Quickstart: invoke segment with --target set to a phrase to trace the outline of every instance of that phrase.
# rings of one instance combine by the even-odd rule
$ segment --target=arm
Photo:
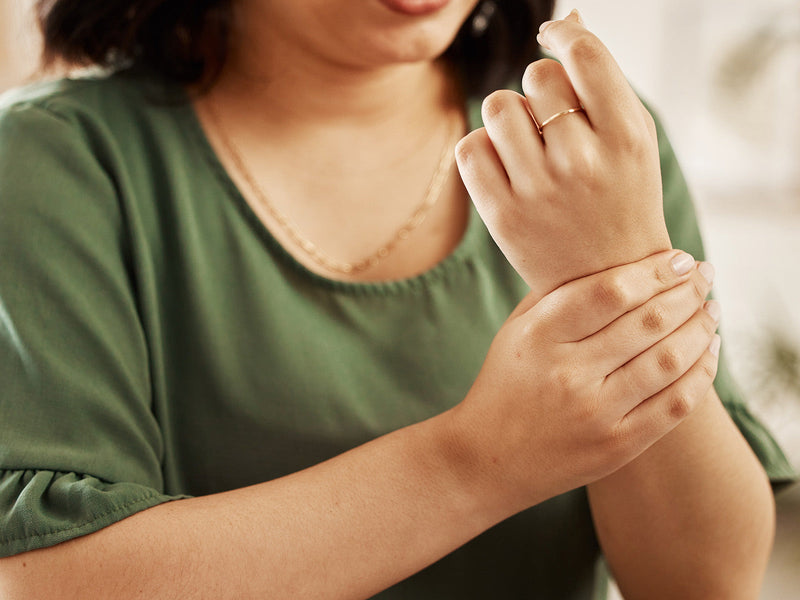
[[[235,491],[158,505],[84,537],[51,547],[0,560],[0,596],[11,599],[104,597],[127,598],[254,598],[365,598],[419,570],[502,519],[550,497],[609,474],[629,462],[684,417],[673,410],[676,398],[670,388],[676,386],[694,393],[709,386],[717,361],[707,349],[715,325],[709,312],[695,310],[709,290],[695,268],[678,274],[672,269],[673,251],[566,284],[534,305],[532,297],[523,302],[499,333],[475,384],[464,402],[442,415],[375,440],[327,462],[274,481]],[[667,336],[641,327],[654,302],[672,307]],[[676,371],[652,373],[660,354],[680,348],[693,360]],[[584,300],[591,293],[607,300],[587,312]]]
[[[0,560],[0,597],[11,599],[46,598],[186,598],[365,598],[422,568],[492,525],[499,516],[483,509],[474,498],[467,481],[458,481],[446,447],[448,418],[444,416],[389,435],[332,460],[278,480],[230,492],[166,503],[136,514],[95,533],[56,546]]]
[[[604,46],[573,16],[544,27],[539,41],[560,59],[561,63],[545,60],[531,64],[523,81],[524,98],[509,91],[492,94],[484,104],[485,130],[476,130],[461,143],[459,166],[476,205],[506,256],[536,293],[544,293],[566,279],[634,259],[670,245],[663,220],[656,128]],[[753,597],[763,575],[774,529],[771,494],[762,468],[711,390],[702,390],[703,406],[661,441],[620,471],[589,486],[589,496],[600,540],[614,574],[629,598]],[[575,113],[553,121],[540,136],[527,110],[540,122],[560,110],[583,105],[586,114]],[[650,324],[657,328],[665,312],[659,310]]]
[[[713,598],[744,599],[757,598],[774,536],[774,501],[764,470],[726,412],[712,387],[698,410],[641,456],[612,475],[589,486],[589,498],[601,545],[625,599]]]

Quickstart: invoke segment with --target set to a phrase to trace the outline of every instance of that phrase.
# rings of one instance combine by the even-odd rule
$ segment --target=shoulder
[[[22,138],[32,135],[48,138],[64,135],[68,130],[75,137],[83,138],[93,145],[115,141],[124,145],[131,137],[138,137],[142,131],[159,127],[158,119],[186,105],[186,98],[177,87],[144,73],[130,70],[109,74],[88,75],[83,77],[36,83],[12,90],[0,96],[0,146],[9,143],[18,144]]]
[[[36,83],[0,95],[0,208],[6,225],[0,228],[0,236],[6,241],[15,239],[19,232],[35,230],[41,233],[54,227],[61,233],[74,222],[94,220],[119,225],[118,196],[129,171],[130,156],[142,156],[144,151],[137,150],[136,140],[142,138],[141,127],[149,128],[147,92],[150,84],[138,77],[124,73]]]
[[[82,203],[102,197],[112,201],[116,198],[142,196],[136,192],[149,190],[160,173],[186,154],[192,141],[187,96],[181,88],[145,73],[131,70],[110,74],[38,83],[13,90],[0,97],[0,204],[27,202],[53,202],[52,197],[65,198],[68,190],[72,201]]]
[[[161,104],[166,106],[183,98],[177,87],[144,71],[131,69],[117,72],[87,72],[81,76],[38,82],[13,89],[0,95],[0,114],[4,115],[28,108],[37,108],[66,116],[77,114],[113,115],[121,111]]]

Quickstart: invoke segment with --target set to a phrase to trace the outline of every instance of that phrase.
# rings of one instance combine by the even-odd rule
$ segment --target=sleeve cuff
[[[725,405],[729,414],[750,446],[765,470],[775,492],[796,482],[800,479],[798,473],[792,466],[778,444],[766,429],[747,407],[739,403],[730,403]]]
[[[186,497],[166,495],[150,487],[133,483],[109,483],[92,476],[74,473],[39,470],[0,470],[0,558],[50,546],[92,533],[138,512],[165,502]]]

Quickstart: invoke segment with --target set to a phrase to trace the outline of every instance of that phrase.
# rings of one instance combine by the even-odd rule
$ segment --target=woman
[[[718,304],[705,302],[714,270],[673,247],[663,221],[667,212],[674,246],[701,256],[696,228],[671,151],[607,52],[575,15],[544,25],[538,41],[562,62],[537,61],[524,73],[523,93],[495,92],[481,106],[486,129],[469,120],[468,100],[491,80],[468,69],[505,29],[508,68],[528,59],[520,49],[551,6],[518,2],[479,4],[474,0],[305,0],[301,2],[104,2],[101,9],[63,0],[38,5],[52,56],[127,67],[110,76],[34,87],[6,98],[0,123],[0,166],[3,411],[0,590],[6,597],[367,598],[591,597],[599,545],[626,595],[632,598],[755,597],[774,528],[768,478],[711,386],[716,370]],[[724,378],[717,384],[733,417],[775,480],[791,475],[777,447],[734,397]],[[500,250],[470,208],[467,189]]]

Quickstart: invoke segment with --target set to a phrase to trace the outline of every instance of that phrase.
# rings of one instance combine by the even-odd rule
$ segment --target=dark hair
[[[117,68],[126,65],[144,65],[179,83],[211,85],[226,61],[232,14],[232,0],[36,0],[37,16],[44,40],[43,65],[50,66],[56,62]],[[481,0],[444,55],[456,66],[468,94],[484,94],[507,83],[539,54],[535,38],[538,25],[551,17],[554,0]]]

